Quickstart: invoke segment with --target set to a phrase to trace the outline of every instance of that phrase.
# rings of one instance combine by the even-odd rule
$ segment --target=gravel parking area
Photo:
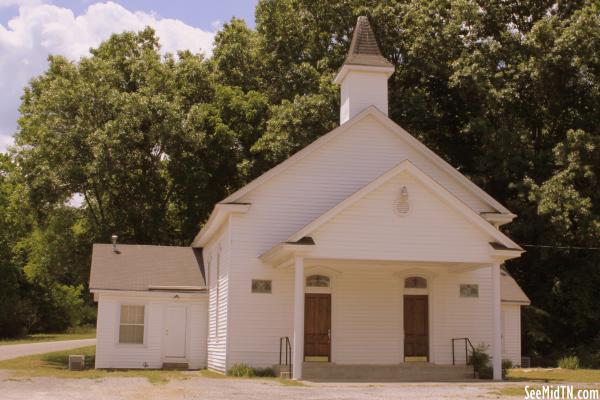
[[[321,399],[325,400],[348,399],[364,400],[369,399],[496,399],[500,397],[494,392],[506,384],[482,383],[372,383],[307,383],[303,386],[284,386],[276,380],[244,379],[220,379],[195,376],[185,380],[173,380],[163,385],[154,385],[142,378],[108,378],[99,380],[83,379],[39,378],[14,378],[6,371],[0,371],[0,388],[1,398],[5,400],[17,400],[60,399],[83,400],[142,399],[146,400],[195,399],[254,399],[259,400],[284,398],[288,400],[299,399]]]

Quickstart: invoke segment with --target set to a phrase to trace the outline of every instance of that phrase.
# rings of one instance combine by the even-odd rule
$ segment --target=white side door
[[[167,307],[165,311],[165,348],[164,357],[185,357],[186,341],[186,333],[187,329],[186,325],[187,321],[187,311],[185,307],[177,306]]]

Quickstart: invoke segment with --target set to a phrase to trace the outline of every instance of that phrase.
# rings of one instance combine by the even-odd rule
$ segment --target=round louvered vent
[[[395,212],[399,215],[402,216],[406,215],[409,212],[410,208],[408,196],[408,191],[405,185],[400,190],[398,198],[394,205]]]

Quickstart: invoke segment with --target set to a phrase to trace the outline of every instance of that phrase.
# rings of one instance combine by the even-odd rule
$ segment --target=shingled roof
[[[205,288],[204,269],[202,259],[202,250],[189,247],[118,244],[116,253],[111,244],[93,244],[92,261],[89,286],[91,290],[118,290],[137,291],[160,290],[201,290]]]
[[[344,64],[351,65],[357,65],[381,67],[393,67],[393,64],[391,63],[382,56],[374,34],[367,17],[365,16],[359,16],[354,31],[349,51]]]

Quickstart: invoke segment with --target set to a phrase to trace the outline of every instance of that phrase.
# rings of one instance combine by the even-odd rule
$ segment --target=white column
[[[304,261],[302,257],[296,255],[295,260],[295,273],[294,296],[294,318],[293,349],[293,379],[298,380],[302,378],[302,367],[304,356],[304,320],[305,316],[304,311],[304,302],[305,298],[304,289]]]
[[[492,328],[493,332],[492,337],[492,344],[491,348],[492,352],[493,380],[502,380],[501,368],[502,358],[501,333],[501,303],[500,284],[501,276],[499,263],[491,265],[492,293]]]

